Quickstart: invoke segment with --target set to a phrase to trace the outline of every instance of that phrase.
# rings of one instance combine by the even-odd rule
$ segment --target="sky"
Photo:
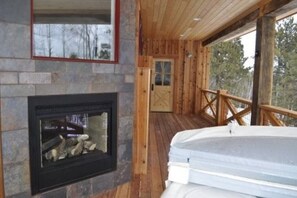
[[[254,65],[254,59],[256,38],[256,33],[257,32],[253,31],[241,37],[241,41],[244,47],[244,56],[248,58],[244,65],[247,67],[253,67]],[[297,23],[297,14],[296,14],[294,15],[293,15],[295,23]]]
[[[255,46],[256,40],[255,42],[256,37],[256,33],[257,32],[253,31],[241,37],[241,41],[244,47],[244,57],[246,57],[248,58],[244,65],[247,67],[253,67],[254,63]]]

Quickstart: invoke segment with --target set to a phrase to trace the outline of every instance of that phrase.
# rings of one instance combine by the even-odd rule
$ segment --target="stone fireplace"
[[[131,180],[132,156],[132,143],[134,108],[134,83],[135,61],[135,1],[127,0],[121,0],[120,21],[119,55],[119,62],[115,64],[84,62],[69,62],[50,60],[32,60],[30,52],[30,0],[4,1],[0,8],[0,30],[4,30],[0,34],[1,45],[0,52],[0,128],[2,140],[2,151],[5,198],[20,198],[73,197],[88,198],[127,182]],[[98,175],[93,175],[80,181],[76,181],[32,196],[29,143],[28,97],[37,96],[69,95],[78,94],[100,94],[102,93],[117,93],[118,97],[117,122],[117,169]],[[55,162],[50,161],[48,166],[53,166],[57,163],[63,163],[62,159]]]
[[[32,194],[35,194],[88,178],[116,170],[117,154],[117,93],[102,93],[100,94],[81,94],[63,95],[41,96],[30,96],[28,99],[29,121],[29,138],[30,160],[31,186]]]

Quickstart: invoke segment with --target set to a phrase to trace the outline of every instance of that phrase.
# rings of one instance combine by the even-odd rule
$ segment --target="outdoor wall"
[[[1,1],[0,12],[0,100],[1,104],[0,109],[0,130],[2,138],[3,162],[5,197],[19,197],[24,198],[31,197],[29,165],[28,126],[28,111],[27,96],[42,95],[89,93],[119,92],[118,122],[118,169],[114,172],[89,179],[35,196],[33,197],[89,197],[129,181],[131,177],[133,121],[134,93],[135,49],[135,0],[121,0],[120,23],[120,51],[119,64],[109,64],[32,60],[30,56],[30,0]]]
[[[200,90],[208,88],[209,74],[209,59],[210,49],[207,47],[203,47],[201,41],[183,40],[165,40],[144,39],[143,48],[143,55],[149,56],[153,56],[155,58],[165,58],[174,60],[174,94],[173,109],[174,113],[183,114],[198,114],[201,109],[202,103],[203,102],[201,92]]]

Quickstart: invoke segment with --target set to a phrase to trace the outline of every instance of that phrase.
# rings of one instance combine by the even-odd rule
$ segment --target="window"
[[[32,58],[55,59],[63,59],[83,61],[117,62],[118,58],[118,23],[119,19],[118,14],[119,0],[36,0],[32,0],[33,7],[32,14]]]

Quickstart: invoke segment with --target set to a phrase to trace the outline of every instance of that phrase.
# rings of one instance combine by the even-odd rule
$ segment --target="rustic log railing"
[[[201,113],[202,113],[209,119],[216,123],[216,125],[225,125],[234,120],[236,120],[239,125],[246,125],[250,124],[245,122],[243,118],[243,117],[251,112],[251,107],[252,101],[238,97],[229,94],[228,95],[226,90],[219,90],[216,92],[211,90],[203,89],[201,90],[204,97],[206,101],[206,105],[202,108]],[[241,107],[239,111],[239,106]]]
[[[210,120],[215,121],[217,116],[216,113],[216,108],[217,92],[211,90],[203,89],[201,90],[202,94],[202,97],[204,97],[205,101],[203,104],[207,104],[202,108],[200,112],[205,114],[203,115],[209,118]]]
[[[260,113],[261,125],[265,125],[282,126],[286,126],[286,123],[285,123],[279,118],[286,117],[284,116],[295,119],[297,120],[297,112],[295,111],[289,110],[284,108],[271,106],[272,105],[261,105],[260,108],[261,109]],[[297,121],[295,122],[296,124],[297,122]]]
[[[221,90],[215,91],[206,89],[202,89],[201,91],[204,100],[202,104],[204,104],[200,112],[204,117],[213,122],[217,125],[225,125],[232,121],[236,121],[240,125],[250,125],[250,119],[244,119],[245,116],[250,116],[251,112],[252,102],[253,101],[242,98],[228,94],[226,90]],[[261,125],[286,126],[286,125],[282,120],[283,117],[288,117],[297,120],[297,112],[295,111],[269,105],[260,105],[260,115]]]

